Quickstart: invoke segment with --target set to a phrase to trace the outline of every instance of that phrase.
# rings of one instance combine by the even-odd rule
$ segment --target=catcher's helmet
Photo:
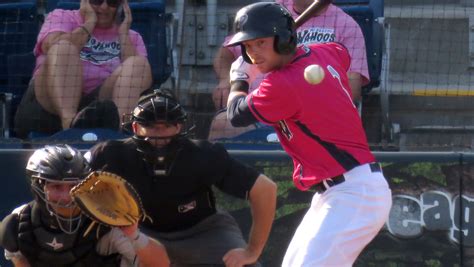
[[[29,175],[33,178],[61,181],[78,180],[82,180],[88,174],[90,169],[86,160],[78,150],[67,145],[61,145],[49,146],[36,150],[29,159],[26,168]]]
[[[27,175],[31,180],[31,188],[40,207],[48,216],[52,215],[50,223],[58,227],[66,233],[71,234],[77,231],[80,225],[81,219],[81,215],[75,215],[71,212],[69,216],[60,215],[57,211],[58,208],[75,209],[75,205],[71,199],[67,202],[61,200],[51,200],[48,196],[46,189],[48,183],[59,184],[67,184],[71,186],[75,185],[85,178],[90,170],[89,166],[86,160],[78,150],[66,145],[55,145],[53,146],[46,146],[35,151],[29,159],[26,168]]]
[[[273,2],[260,2],[246,6],[239,10],[235,17],[234,26],[234,35],[226,45],[229,46],[241,45],[243,58],[247,63],[252,63],[246,53],[245,48],[242,44],[242,42],[259,38],[271,37],[275,36],[274,48],[277,53],[284,54],[289,54],[295,51],[297,41],[295,23],[289,12],[285,7]]]
[[[146,125],[161,121],[174,124],[181,123],[185,123],[187,119],[187,114],[183,108],[178,102],[171,92],[163,90],[156,90],[152,93],[144,96],[139,99],[138,104],[134,109],[132,115],[132,121],[138,122],[139,124]]]

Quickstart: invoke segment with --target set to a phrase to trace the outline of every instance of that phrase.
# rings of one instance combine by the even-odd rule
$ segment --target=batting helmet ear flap
[[[239,45],[241,46],[241,53],[244,60],[246,62],[250,64],[253,64],[251,60],[248,55],[247,56],[246,50],[243,44]]]
[[[278,35],[280,36],[275,36],[274,47],[275,51],[280,54],[284,54],[285,55],[290,54],[295,51],[296,45],[296,39],[292,35],[286,36]]]
[[[295,51],[295,50],[297,43],[296,32],[294,22],[291,17],[290,18],[288,13],[285,17],[287,21],[286,29],[282,29],[280,33],[277,35],[275,37],[274,47],[275,51],[281,54],[289,54]]]

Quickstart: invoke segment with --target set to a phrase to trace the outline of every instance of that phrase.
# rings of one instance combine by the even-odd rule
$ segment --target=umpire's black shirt
[[[210,186],[214,185],[224,192],[243,199],[247,198],[250,190],[259,174],[256,170],[248,167],[230,157],[224,147],[218,144],[212,144],[206,141],[196,141],[183,138],[179,140],[179,148],[173,156],[166,158],[166,174],[155,172],[156,166],[144,160],[143,154],[137,151],[137,147],[132,138],[121,140],[115,140],[99,143],[91,149],[90,162],[93,170],[101,170],[111,172],[121,176],[130,182],[140,194],[146,213],[153,219],[153,223],[147,220],[142,224],[160,232],[166,232],[182,230],[194,225],[203,219],[216,212],[215,198]]]

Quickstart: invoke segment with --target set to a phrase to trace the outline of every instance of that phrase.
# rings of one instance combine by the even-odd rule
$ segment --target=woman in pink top
[[[119,115],[129,113],[135,105],[141,93],[151,85],[152,79],[150,66],[148,62],[146,49],[141,36],[130,28],[132,21],[131,11],[127,0],[81,0],[80,10],[65,10],[57,9],[48,14],[39,34],[34,51],[36,58],[36,65],[32,80],[29,87],[22,100],[15,119],[15,126],[17,134],[21,137],[25,137],[30,132],[41,132],[50,134],[60,130],[70,128],[71,123],[81,109],[96,101],[107,102],[117,109]],[[123,16],[118,13],[118,9],[123,9]]]

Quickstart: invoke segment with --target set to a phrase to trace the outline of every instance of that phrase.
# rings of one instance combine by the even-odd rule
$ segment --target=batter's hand
[[[254,264],[258,259],[258,255],[256,255],[250,251],[246,249],[241,248],[237,248],[229,251],[224,255],[223,260],[224,262],[226,267],[242,267],[246,265]]]

